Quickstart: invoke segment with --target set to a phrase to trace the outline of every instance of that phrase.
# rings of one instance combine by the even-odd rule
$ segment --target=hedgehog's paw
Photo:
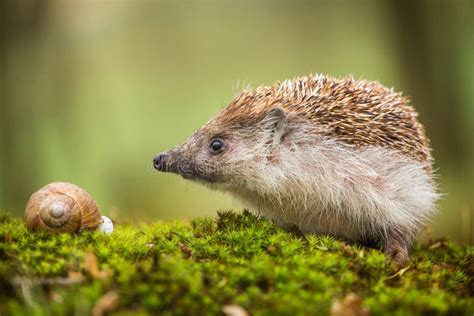
[[[403,267],[409,264],[410,260],[409,254],[409,250],[410,242],[407,235],[401,234],[399,230],[391,233],[385,242],[385,252],[386,256],[392,260],[399,268]]]
[[[396,247],[398,248],[392,248],[386,249],[385,253],[387,257],[388,257],[395,263],[398,268],[404,267],[410,263],[410,259],[408,251],[408,248],[402,248]]]

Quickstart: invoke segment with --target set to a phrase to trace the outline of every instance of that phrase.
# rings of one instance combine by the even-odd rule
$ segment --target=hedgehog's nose
[[[159,153],[153,160],[153,164],[155,169],[159,171],[166,171],[166,167],[168,158],[168,154],[166,153]]]

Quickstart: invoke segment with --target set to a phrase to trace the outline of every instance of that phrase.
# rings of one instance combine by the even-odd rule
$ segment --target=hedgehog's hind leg
[[[390,228],[385,238],[384,243],[385,252],[386,256],[395,262],[398,267],[406,266],[410,261],[409,253],[409,249],[411,244],[411,233],[407,232],[402,229]]]

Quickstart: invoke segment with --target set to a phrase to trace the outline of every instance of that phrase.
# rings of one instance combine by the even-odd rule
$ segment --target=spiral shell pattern
[[[27,226],[32,230],[40,230],[54,233],[67,232],[74,233],[86,230],[93,230],[103,223],[103,219],[93,198],[84,190],[78,186],[70,183],[62,182],[56,182],[47,185],[35,192],[30,198],[27,204],[25,212]]]

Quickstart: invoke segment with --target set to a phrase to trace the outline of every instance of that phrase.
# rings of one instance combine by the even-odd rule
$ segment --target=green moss
[[[0,214],[0,314],[36,314],[40,315],[63,314],[88,315],[102,296],[109,292],[117,293],[118,299],[112,308],[116,314],[138,313],[167,315],[186,314],[222,314],[222,306],[229,304],[238,304],[254,315],[281,315],[328,314],[334,301],[354,291],[372,315],[439,314],[471,315],[474,311],[474,247],[462,247],[446,241],[440,241],[429,246],[416,245],[413,250],[411,267],[397,271],[379,250],[342,242],[327,236],[303,236],[295,230],[284,230],[247,212],[241,213],[221,212],[216,219],[200,218],[188,224],[183,222],[165,223],[135,227],[119,225],[110,237],[94,231],[75,235],[51,235],[29,232],[20,220]],[[102,274],[97,274],[84,258],[91,255],[97,259]]]

